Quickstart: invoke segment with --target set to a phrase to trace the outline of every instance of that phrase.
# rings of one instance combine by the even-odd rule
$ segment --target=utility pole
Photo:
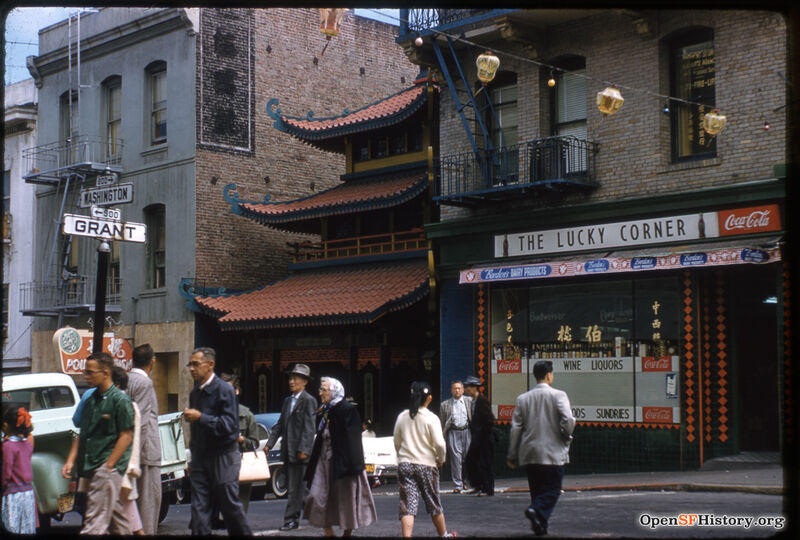
[[[111,250],[108,240],[103,239],[98,246],[98,259],[94,318],[92,354],[97,354],[102,352],[105,317],[106,290],[109,254]]]

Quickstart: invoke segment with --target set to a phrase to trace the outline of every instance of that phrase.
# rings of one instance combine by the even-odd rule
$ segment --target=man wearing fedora
[[[280,418],[273,427],[264,451],[268,452],[281,436],[281,458],[285,466],[288,491],[288,498],[284,518],[284,523],[279,530],[286,531],[298,528],[301,515],[308,489],[303,479],[305,475],[307,465],[313,446],[316,429],[315,420],[315,412],[317,408],[317,400],[304,390],[311,378],[310,369],[306,364],[297,363],[293,369],[287,372],[290,394],[283,402]]]
[[[470,493],[480,496],[494,496],[494,477],[493,470],[495,434],[494,427],[495,419],[489,402],[480,392],[481,381],[476,377],[470,376],[465,379],[463,384],[466,394],[472,398],[473,407],[470,424],[471,440],[465,459],[465,467],[470,485],[474,488]]]

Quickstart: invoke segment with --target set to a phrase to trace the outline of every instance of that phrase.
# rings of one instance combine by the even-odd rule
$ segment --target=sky
[[[78,13],[79,8],[43,7],[31,7],[27,8],[16,8],[10,11],[5,21],[5,62],[4,85],[31,78],[26,66],[26,56],[38,55],[38,31],[42,28],[66,19],[70,16]],[[365,17],[384,21],[390,23],[397,24],[398,9],[355,9],[356,14]]]

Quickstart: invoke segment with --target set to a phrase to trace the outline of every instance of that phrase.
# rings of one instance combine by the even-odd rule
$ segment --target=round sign
[[[80,349],[82,344],[82,340],[77,330],[68,327],[61,335],[59,341],[59,346],[64,353],[69,354],[76,354]]]

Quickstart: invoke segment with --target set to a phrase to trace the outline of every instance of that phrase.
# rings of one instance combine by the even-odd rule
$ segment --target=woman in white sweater
[[[439,468],[444,463],[446,455],[446,447],[439,418],[427,408],[433,398],[429,384],[422,382],[413,382],[411,388],[410,407],[398,416],[394,430],[394,442],[398,458],[398,481],[399,485],[401,530],[403,537],[411,537],[420,499],[425,503],[426,511],[430,514],[439,536],[453,536],[447,531],[439,494]]]

